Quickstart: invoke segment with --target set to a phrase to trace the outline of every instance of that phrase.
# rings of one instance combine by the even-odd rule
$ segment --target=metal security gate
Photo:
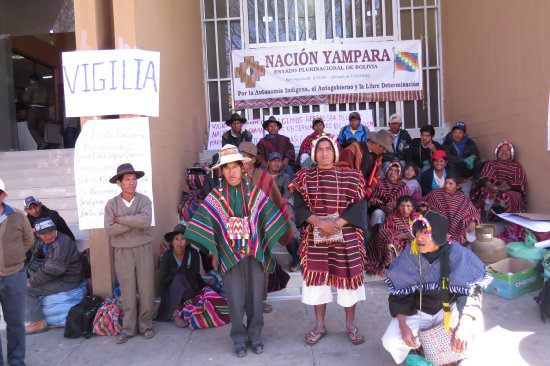
[[[437,127],[442,125],[442,81],[440,39],[439,0],[202,0],[204,52],[209,121],[227,120],[232,112],[230,62],[230,50],[299,44],[344,42],[348,39],[360,39],[372,41],[423,39],[423,57],[424,100],[416,101],[391,102],[350,103],[323,105],[308,105],[288,107],[277,107],[245,110],[248,119],[259,119],[265,116],[322,111],[347,111],[371,109],[375,112],[375,124],[379,127],[386,126],[390,114],[397,112],[403,115],[405,128],[414,128],[429,124]]]

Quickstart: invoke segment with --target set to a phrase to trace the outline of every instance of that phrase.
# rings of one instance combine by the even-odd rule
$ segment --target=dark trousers
[[[24,361],[25,357],[25,329],[24,316],[26,292],[27,292],[26,283],[27,281],[25,268],[14,274],[7,276],[0,276],[0,301],[5,321],[7,325],[7,359],[9,365],[25,365]],[[2,345],[0,341],[0,365],[3,365]]]
[[[47,120],[48,116],[48,112],[47,108],[43,107],[29,107],[27,115],[27,123],[29,131],[35,141],[37,145],[44,143],[44,136],[45,124]]]
[[[174,311],[178,309],[183,302],[194,297],[195,293],[186,276],[180,273],[174,277],[169,287],[162,292],[161,297],[161,302],[158,315],[156,320],[163,321],[169,321]]]
[[[261,342],[261,332],[264,324],[263,317],[263,303],[262,298],[264,286],[264,269],[261,263],[249,255],[223,274],[223,281],[224,287],[227,297],[228,308],[231,321],[231,327],[230,336],[235,344],[240,344],[244,343],[248,340],[253,343]],[[245,313],[247,318],[247,322],[246,327],[243,323]]]
[[[291,266],[296,266],[299,262],[299,258],[297,252],[298,247],[298,243],[296,239],[292,238],[286,247],[286,248],[288,252],[292,257],[292,262]]]

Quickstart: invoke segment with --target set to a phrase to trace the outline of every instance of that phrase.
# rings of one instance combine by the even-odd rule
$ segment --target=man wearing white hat
[[[24,365],[25,355],[25,331],[24,316],[27,278],[24,266],[25,254],[31,247],[34,241],[32,230],[28,221],[23,213],[14,209],[3,202],[7,196],[7,192],[4,182],[0,178],[0,302],[7,327],[7,360],[9,365]],[[2,347],[0,343],[0,363],[3,363]]]
[[[264,348],[261,336],[263,325],[263,304],[264,272],[272,273],[276,263],[271,252],[274,245],[291,228],[284,216],[260,188],[243,178],[244,164],[251,159],[243,157],[237,146],[227,144],[221,150],[218,163],[211,169],[220,169],[220,186],[209,193],[191,220],[184,236],[195,244],[202,250],[213,254],[213,267],[221,267],[224,289],[227,295],[229,313],[231,320],[231,328],[230,335],[234,343],[234,351],[238,357],[244,357],[247,353],[246,343],[250,343],[253,353],[262,353]],[[247,321],[246,327],[243,323],[245,312]]]

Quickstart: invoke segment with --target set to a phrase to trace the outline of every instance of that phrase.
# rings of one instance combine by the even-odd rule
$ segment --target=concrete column
[[[113,39],[113,32],[112,1],[108,0],[74,0],[75,26],[75,30],[76,46],[77,50],[89,50],[112,49],[114,44]],[[113,252],[105,232],[102,228],[89,230],[90,254],[91,268],[94,294],[106,297],[109,297],[113,294],[112,283],[115,276],[114,271],[114,260]],[[100,117],[86,117],[81,119],[81,124],[83,127],[87,120],[102,118]]]
[[[0,132],[0,151],[7,151],[18,148],[16,118],[15,113],[13,73],[12,52],[11,41],[8,35],[0,35]]]

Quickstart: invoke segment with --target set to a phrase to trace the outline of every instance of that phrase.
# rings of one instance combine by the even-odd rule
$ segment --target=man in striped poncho
[[[250,159],[244,157],[236,146],[228,144],[221,149],[219,161],[212,169],[220,168],[225,181],[220,183],[220,187],[211,191],[192,218],[184,235],[202,250],[213,254],[213,268],[221,267],[231,323],[230,335],[234,343],[234,349],[237,357],[244,357],[247,353],[246,343],[249,342],[254,353],[262,353],[264,346],[260,337],[263,326],[263,307],[264,271],[272,273],[276,264],[271,252],[272,248],[290,227],[284,216],[259,187],[243,179],[243,164]],[[242,324],[246,311],[247,325]]]
[[[333,166],[339,155],[336,139],[327,134],[321,134],[313,143],[311,157],[317,167],[299,171],[289,187],[294,193],[296,227],[304,227],[300,239],[299,253],[304,281],[302,289],[302,302],[315,307],[316,323],[315,327],[305,338],[306,343],[313,345],[319,341],[327,332],[324,319],[327,303],[332,301],[331,287],[337,287],[337,303],[345,308],[347,334],[352,344],[362,344],[366,337],[359,331],[354,322],[356,303],[365,299],[363,276],[365,254],[362,228],[362,214],[365,203],[365,181],[360,171],[353,169],[344,169]]]

